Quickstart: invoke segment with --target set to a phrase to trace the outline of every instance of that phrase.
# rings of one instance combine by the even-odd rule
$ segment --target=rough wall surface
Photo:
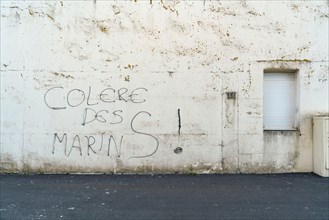
[[[328,1],[167,1],[163,0],[137,1],[96,1],[1,1],[1,158],[0,163],[2,171],[45,172],[55,173],[72,172],[205,172],[255,172],[259,173],[276,172],[312,172],[312,116],[328,113]],[[263,131],[263,74],[265,69],[298,70],[298,131]],[[236,91],[236,99],[228,99],[226,92]]]

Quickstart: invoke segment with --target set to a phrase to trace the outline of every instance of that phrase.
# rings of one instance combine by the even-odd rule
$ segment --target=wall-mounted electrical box
[[[313,117],[313,171],[317,174],[324,177],[329,177],[329,117]]]

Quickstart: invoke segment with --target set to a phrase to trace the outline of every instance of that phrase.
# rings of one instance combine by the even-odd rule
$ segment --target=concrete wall
[[[328,113],[328,1],[164,1],[98,1],[1,1],[1,171],[46,172],[201,172],[205,173],[214,172],[312,172],[312,116]],[[268,69],[287,70],[298,70],[298,131],[263,131],[263,72]],[[226,92],[236,91],[236,99],[228,99]]]

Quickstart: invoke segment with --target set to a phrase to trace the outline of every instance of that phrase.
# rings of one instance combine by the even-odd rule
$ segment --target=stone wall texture
[[[309,172],[313,170],[312,153],[312,116],[328,114],[328,1],[170,1],[162,0],[92,1],[1,1],[1,153],[0,166],[2,172],[79,173],[164,173],[187,172],[210,173],[258,173]],[[298,131],[263,131],[263,82],[264,70],[297,71]],[[227,92],[235,92],[235,99],[228,99]]]

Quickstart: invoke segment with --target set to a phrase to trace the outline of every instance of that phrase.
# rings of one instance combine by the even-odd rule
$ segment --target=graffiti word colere
[[[68,107],[77,107],[85,103],[89,106],[93,106],[97,105],[101,103],[113,103],[117,101],[129,102],[136,103],[142,103],[146,101],[143,97],[148,90],[142,87],[136,88],[130,91],[129,89],[124,87],[116,89],[109,87],[103,89],[99,92],[95,93],[92,92],[92,87],[89,85],[88,90],[84,90],[76,88],[69,90],[65,89],[61,86],[56,86],[47,90],[44,95],[44,101],[47,106],[51,109],[56,110],[62,110]]]

